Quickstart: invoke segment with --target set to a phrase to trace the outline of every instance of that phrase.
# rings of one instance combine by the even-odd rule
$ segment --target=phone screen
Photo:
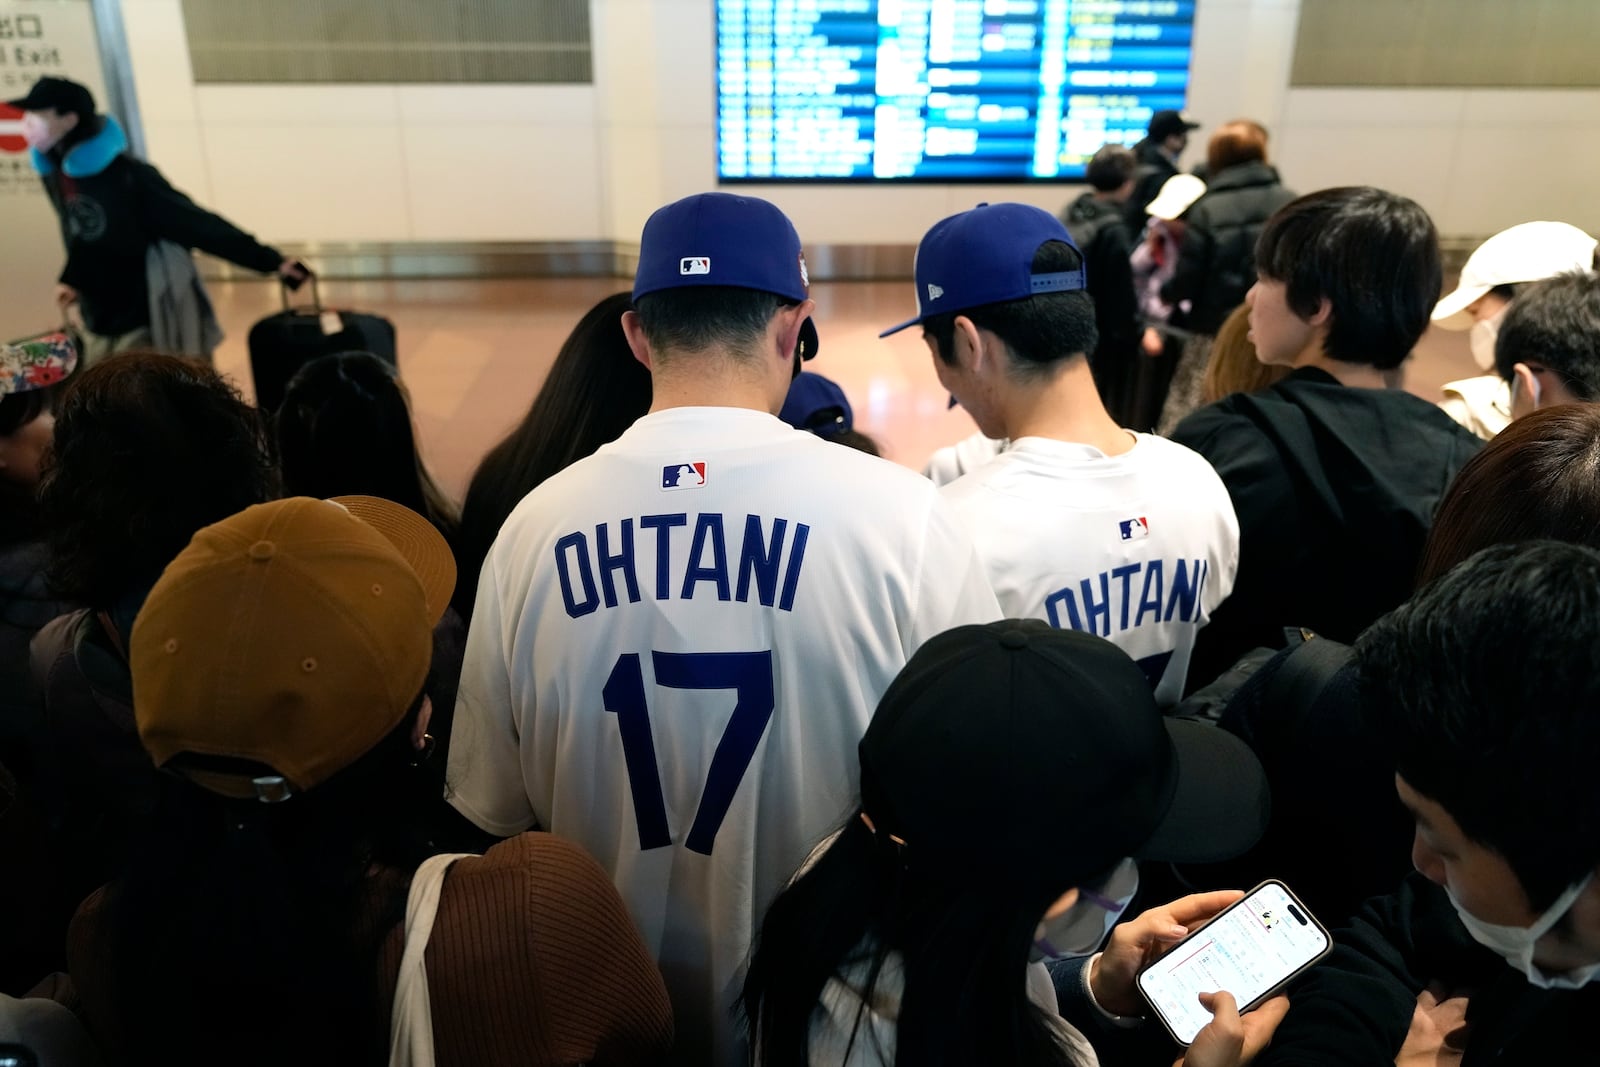
[[[1241,1011],[1330,950],[1329,935],[1281,883],[1267,881],[1147,967],[1138,977],[1139,989],[1181,1043],[1190,1044],[1212,1017],[1199,1003],[1198,994],[1225,990],[1233,995]]]

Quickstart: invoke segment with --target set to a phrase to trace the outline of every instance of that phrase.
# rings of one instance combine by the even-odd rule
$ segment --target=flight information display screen
[[[1143,137],[1152,111],[1183,108],[1188,85],[1195,0],[717,0],[718,170],[721,181],[1079,181],[1091,154],[1107,143],[1133,144]]]

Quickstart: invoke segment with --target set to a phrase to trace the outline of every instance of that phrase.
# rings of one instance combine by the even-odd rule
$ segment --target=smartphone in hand
[[[1259,1004],[1332,950],[1331,936],[1282,882],[1270,880],[1259,885],[1142,970],[1135,983],[1172,1038],[1187,1047],[1212,1017],[1199,1003],[1198,994],[1225,991],[1233,994],[1242,1015]]]

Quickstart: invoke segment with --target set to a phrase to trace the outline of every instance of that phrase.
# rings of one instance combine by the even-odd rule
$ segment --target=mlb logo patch
[[[1148,538],[1149,534],[1149,524],[1147,518],[1141,517],[1122,521],[1119,524],[1121,540],[1126,541]]]
[[[675,463],[663,467],[660,486],[662,491],[676,491],[703,487],[706,483],[706,462]]]
[[[686,276],[695,275],[709,275],[711,271],[711,262],[709,257],[685,257],[680,260],[680,275]]]

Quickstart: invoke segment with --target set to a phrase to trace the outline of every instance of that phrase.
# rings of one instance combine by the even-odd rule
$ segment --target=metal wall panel
[[[591,83],[592,77],[588,0],[181,0],[196,83]]]
[[[1575,88],[1600,86],[1600,66],[1594,46],[1600,39],[1600,3],[1595,0],[1302,0],[1291,85],[1309,87],[1446,87]]]

